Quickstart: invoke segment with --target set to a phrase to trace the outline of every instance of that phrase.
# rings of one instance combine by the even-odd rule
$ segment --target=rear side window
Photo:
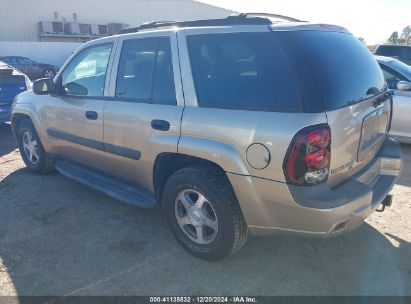
[[[323,101],[325,110],[329,111],[350,105],[372,97],[381,93],[386,89],[385,81],[381,70],[377,62],[374,57],[366,47],[356,38],[350,34],[346,33],[322,31],[296,31],[292,32],[284,32],[280,35],[287,35],[287,39],[292,39],[294,46],[300,49],[303,55],[306,59],[317,81],[318,85]]]
[[[124,41],[117,75],[116,96],[128,100],[137,102],[172,105],[176,105],[176,99],[172,61],[170,38],[144,38],[128,40]]]
[[[396,46],[384,46],[384,45],[378,47],[375,53],[377,55],[379,55],[391,57],[396,57],[400,56],[400,54],[401,48]]]
[[[2,72],[0,69],[0,85],[26,85],[25,78],[23,75],[15,75],[3,73]]]
[[[287,112],[301,112],[301,100],[292,72],[282,51],[276,43],[271,33],[240,33],[192,35],[187,37],[191,65],[199,106],[203,107],[260,111]]]
[[[403,59],[407,60],[411,60],[411,47],[402,47],[401,50],[400,58]]]

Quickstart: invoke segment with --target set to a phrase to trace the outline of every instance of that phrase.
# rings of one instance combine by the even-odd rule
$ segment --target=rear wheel
[[[46,69],[43,73],[43,76],[46,78],[54,78],[55,74],[56,75],[55,71],[50,69]]]
[[[38,173],[46,173],[52,171],[54,168],[54,161],[50,159],[43,147],[38,136],[36,131],[31,121],[25,118],[18,126],[17,135],[17,139],[19,147],[20,153],[26,166],[32,171]]]
[[[224,172],[210,166],[193,166],[179,170],[170,177],[165,186],[163,194],[162,206],[165,218],[173,233],[182,246],[192,254],[205,260],[218,260],[235,253],[245,244],[248,234],[248,230],[234,193]]]

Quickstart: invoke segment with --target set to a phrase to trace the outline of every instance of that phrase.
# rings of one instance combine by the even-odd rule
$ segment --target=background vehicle
[[[10,121],[11,115],[11,107],[15,96],[24,91],[31,88],[31,82],[29,78],[20,72],[8,65],[0,61],[0,124],[6,122]]]
[[[406,64],[411,65],[411,46],[397,45],[379,45],[375,51],[375,55],[390,57],[397,59],[405,63]]]
[[[0,60],[12,66],[25,74],[31,79],[48,78],[54,78],[59,69],[59,67],[48,64],[40,63],[36,62],[31,59],[25,57],[15,56],[6,56],[0,58]]]
[[[410,121],[411,113],[411,67],[395,59],[387,57],[376,56],[378,62],[383,72],[384,77],[388,83],[388,87],[394,91],[393,110],[393,115],[390,133],[393,136],[398,140],[405,143],[411,143],[411,119]]]
[[[401,151],[398,142],[387,138],[391,114],[391,98],[380,68],[366,47],[346,30],[338,26],[305,23],[291,18],[281,17],[292,23],[274,23],[268,18],[239,15],[224,19],[155,23],[127,30],[127,34],[99,39],[85,44],[66,63],[54,80],[44,79],[34,82],[32,91],[19,95],[14,106],[12,123],[23,159],[32,172],[44,173],[56,168],[59,172],[122,201],[147,208],[160,204],[167,222],[176,238],[186,250],[204,259],[215,260],[236,252],[245,244],[249,231],[257,236],[281,233],[319,237],[329,237],[355,229],[380,205],[390,206],[390,193],[401,167]]]

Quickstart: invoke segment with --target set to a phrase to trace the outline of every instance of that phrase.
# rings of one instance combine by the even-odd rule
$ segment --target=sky
[[[260,12],[280,14],[290,16],[302,20],[313,22],[341,25],[349,30],[357,37],[362,37],[366,39],[367,44],[378,44],[386,41],[393,31],[397,31],[401,34],[403,28],[408,25],[411,25],[411,0],[306,0],[199,0],[202,2],[240,12]]]

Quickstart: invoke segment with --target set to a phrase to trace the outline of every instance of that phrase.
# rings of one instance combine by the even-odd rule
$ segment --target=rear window
[[[392,46],[384,46],[384,45],[378,47],[375,53],[376,55],[380,55],[384,56],[393,57],[400,56],[401,48],[402,47]]]
[[[11,75],[5,76],[7,75],[1,75],[1,72],[0,75],[0,85],[26,85],[25,81],[25,77],[22,75]]]
[[[385,81],[381,70],[377,62],[374,57],[366,47],[356,38],[350,34],[337,32],[315,31],[295,31],[293,32],[284,32],[283,35],[287,35],[289,39],[292,39],[294,45],[301,50],[309,65],[317,81],[318,85],[323,101],[325,110],[329,111],[350,105],[372,97],[381,93],[386,89]]]
[[[292,71],[282,51],[274,39],[272,33],[266,33],[240,33],[218,34],[205,34],[188,36],[189,53],[199,106],[203,107],[257,111],[288,112],[302,112],[301,100]]]

